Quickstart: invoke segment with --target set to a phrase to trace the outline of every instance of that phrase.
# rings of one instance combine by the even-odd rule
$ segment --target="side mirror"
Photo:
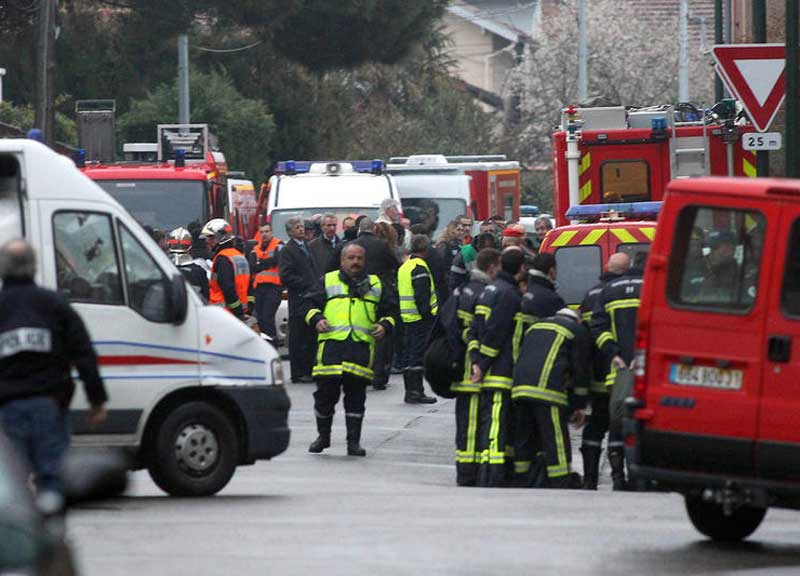
[[[172,323],[176,325],[180,325],[185,321],[188,310],[188,298],[186,286],[186,280],[182,274],[175,274],[171,280],[171,285],[170,298],[171,296]]]

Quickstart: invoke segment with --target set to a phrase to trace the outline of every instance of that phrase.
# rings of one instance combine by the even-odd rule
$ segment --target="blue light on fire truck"
[[[74,162],[77,168],[84,168],[86,164],[86,149],[79,149],[74,152],[73,159]]]
[[[612,212],[620,216],[642,217],[647,216],[655,216],[659,213],[662,203],[659,201],[650,201],[646,202],[617,203],[611,204],[599,204],[572,206],[566,212],[565,216],[570,219],[582,220],[591,219],[597,219],[607,215]]]
[[[667,126],[667,119],[664,117],[656,117],[651,120],[651,126],[652,130],[657,131],[662,131],[666,130]]]

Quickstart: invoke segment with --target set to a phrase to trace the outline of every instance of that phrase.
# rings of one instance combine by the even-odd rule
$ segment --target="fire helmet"
[[[225,220],[221,218],[214,218],[205,224],[199,235],[212,241],[212,244],[220,244],[229,241],[233,238],[231,225]]]
[[[190,251],[192,244],[192,237],[190,232],[186,228],[178,227],[171,231],[168,236],[167,243],[169,252],[174,253],[186,253]]]

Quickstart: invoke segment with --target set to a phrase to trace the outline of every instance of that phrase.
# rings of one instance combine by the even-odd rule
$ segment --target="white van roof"
[[[358,208],[379,207],[383,199],[395,197],[390,176],[358,173],[335,175],[305,173],[288,176],[279,176],[276,185],[276,189],[270,193],[274,198],[273,209],[293,209],[335,207],[354,207]]]
[[[54,151],[42,143],[28,139],[0,139],[0,154],[9,153],[22,156],[22,175],[26,180],[25,192],[29,200],[72,200],[91,201],[118,205],[116,201],[89,178],[79,171],[72,160]]]

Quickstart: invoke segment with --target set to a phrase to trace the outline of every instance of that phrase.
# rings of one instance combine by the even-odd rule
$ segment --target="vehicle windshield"
[[[365,215],[372,219],[376,219],[378,214],[378,208],[374,207],[367,208],[318,208],[296,209],[275,209],[270,214],[270,222],[275,236],[284,241],[288,240],[289,237],[285,228],[286,222],[291,218],[300,218],[304,220],[312,219],[316,215],[334,214],[337,219],[337,235],[342,235],[342,220],[348,216],[355,218],[361,215]]]
[[[178,227],[187,227],[189,223],[196,221],[203,225],[208,219],[205,182],[198,180],[97,180],[96,183],[123,205],[141,225],[168,232]]]
[[[418,198],[410,198],[405,197],[401,199],[404,216],[409,219],[412,225],[420,223],[433,227],[432,239],[436,240],[449,222],[458,217],[466,214],[467,208],[466,203],[463,199],[453,198],[448,199]]]

